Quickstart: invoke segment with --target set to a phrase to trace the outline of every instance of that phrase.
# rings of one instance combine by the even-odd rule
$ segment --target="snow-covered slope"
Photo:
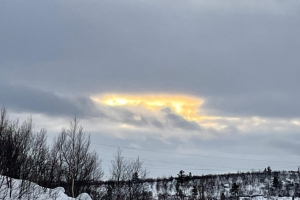
[[[60,187],[58,187],[54,189],[44,188],[34,183],[27,181],[9,178],[10,177],[2,176],[0,174],[0,199],[3,200],[12,200],[16,199],[25,200],[76,200],[92,200],[90,196],[89,195],[85,193],[81,194],[77,197],[75,199],[66,195],[65,192],[64,188]]]

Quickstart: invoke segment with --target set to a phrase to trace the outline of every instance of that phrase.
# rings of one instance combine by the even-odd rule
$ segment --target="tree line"
[[[109,170],[109,180],[103,181],[104,173],[101,167],[101,161],[96,151],[91,150],[91,141],[89,135],[85,134],[82,127],[76,118],[72,119],[68,128],[63,128],[50,146],[47,142],[47,136],[45,128],[34,132],[32,118],[22,121],[9,119],[6,109],[0,109],[0,200],[8,197],[12,199],[36,199],[33,197],[38,195],[36,184],[40,185],[45,190],[61,186],[65,188],[65,192],[70,196],[75,197],[84,192],[88,193],[93,199],[114,200],[148,200],[156,198],[164,200],[171,199],[212,199],[216,198],[225,199],[236,196],[250,196],[257,193],[268,196],[300,196],[300,177],[298,172],[281,173],[272,171],[269,166],[262,172],[253,172],[218,175],[192,176],[190,172],[187,176],[182,169],[175,178],[167,177],[154,179],[148,177],[149,172],[144,167],[139,158],[133,159],[126,159],[119,148],[114,155]],[[261,184],[265,187],[255,191],[256,186]],[[51,193],[51,198],[55,199],[56,193]],[[250,185],[253,189],[249,190]],[[18,190],[14,190],[17,186]]]
[[[144,197],[149,196],[144,187],[141,180],[145,179],[148,173],[142,166],[142,162],[138,158],[135,160],[126,160],[122,155],[122,151],[118,150],[111,163],[110,172],[110,179],[104,184],[103,179],[104,173],[101,167],[101,161],[96,151],[91,150],[91,142],[90,137],[84,133],[83,128],[79,123],[77,118],[73,118],[70,122],[69,128],[63,128],[59,135],[54,140],[53,144],[50,147],[47,142],[46,130],[42,129],[36,132],[33,129],[33,122],[31,118],[21,122],[9,119],[6,109],[2,108],[0,112],[0,176],[0,188],[6,188],[1,194],[14,199],[21,199],[27,195],[33,182],[45,188],[52,188],[62,186],[65,188],[65,192],[70,196],[75,197],[81,193],[86,192],[90,194],[95,199],[112,199],[113,195],[117,199],[137,199],[136,196]],[[21,183],[17,186],[18,190],[17,195],[13,190],[16,179],[20,179]]]

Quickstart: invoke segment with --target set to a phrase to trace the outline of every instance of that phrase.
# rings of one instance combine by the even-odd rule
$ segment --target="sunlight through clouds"
[[[113,107],[141,107],[150,111],[154,111],[155,112],[165,108],[170,108],[174,112],[179,115],[185,118],[186,120],[198,122],[207,117],[200,114],[200,109],[199,111],[200,106],[204,103],[204,99],[194,97],[190,96],[181,95],[151,94],[143,94],[139,95],[127,94],[103,94],[105,95],[92,96],[91,98],[94,102]]]
[[[280,119],[276,119],[254,116],[235,116],[227,115],[227,116],[210,113],[201,108],[205,102],[204,98],[186,95],[170,94],[137,94],[125,94],[112,93],[108,94],[100,94],[90,96],[93,102],[101,107],[105,107],[116,114],[108,116],[110,119],[118,124],[117,127],[123,130],[128,130],[140,132],[146,132],[153,129],[153,133],[158,131],[165,137],[178,137],[185,136],[182,138],[198,137],[210,139],[217,137],[235,137],[237,133],[244,135],[255,132],[259,133],[267,131],[290,131],[295,129],[299,121],[295,119],[284,122]]]

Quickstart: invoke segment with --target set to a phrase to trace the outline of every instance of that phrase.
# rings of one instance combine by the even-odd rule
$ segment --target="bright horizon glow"
[[[166,107],[172,109],[172,111],[180,115],[186,119],[192,121],[198,121],[207,117],[199,115],[199,108],[204,102],[204,100],[199,98],[183,95],[147,94],[106,94],[102,95],[91,96],[91,99],[96,102],[108,106],[115,107],[119,106],[130,107],[137,107],[139,106],[146,109],[154,111],[158,111]]]

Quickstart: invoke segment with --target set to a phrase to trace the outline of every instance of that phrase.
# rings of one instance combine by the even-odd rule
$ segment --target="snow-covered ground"
[[[269,198],[261,196],[257,196],[259,197],[252,197],[251,200],[292,200],[292,197],[269,197]],[[241,200],[250,199],[248,198],[238,198]],[[299,200],[299,198],[295,197],[294,200]]]
[[[81,194],[74,198],[67,196],[63,187],[58,187],[54,189],[44,188],[34,183],[27,181],[22,180],[14,179],[0,175],[0,200],[13,200],[17,199],[24,200],[91,200],[93,199],[86,193]],[[153,198],[158,199],[158,195],[159,196],[167,192],[169,196],[175,196],[176,193],[174,185],[175,185],[175,180],[167,182],[164,186],[162,183],[155,182],[151,184],[145,184],[147,190],[152,192]],[[244,189],[247,191],[252,191],[253,196],[250,200],[292,200],[292,197],[274,197],[272,196],[268,198],[264,196],[264,192],[260,189],[265,185],[261,183],[259,183],[253,186],[248,184]],[[217,189],[213,192],[211,192],[215,198],[219,199],[221,194]],[[183,190],[186,195],[191,195],[191,187],[189,187]],[[229,193],[230,188],[228,184],[225,184],[226,188],[225,187],[224,193]],[[249,200],[249,197],[240,197],[239,200]],[[294,200],[300,200],[300,198],[295,197]],[[205,190],[205,196],[207,193]]]
[[[3,200],[12,200],[16,199],[25,200],[92,200],[90,196],[88,194],[84,193],[75,198],[70,197],[65,194],[65,192],[64,188],[60,187],[58,187],[54,189],[44,188],[34,183],[29,182],[16,179],[13,179],[3,176],[0,175],[0,199]]]

